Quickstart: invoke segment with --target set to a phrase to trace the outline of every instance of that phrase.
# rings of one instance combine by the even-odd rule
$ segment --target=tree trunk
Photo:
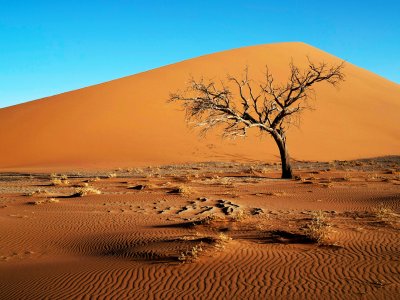
[[[293,178],[293,174],[290,161],[290,158],[287,150],[285,137],[280,134],[276,132],[272,135],[278,146],[280,153],[282,170],[282,174],[281,178],[284,179],[291,179]]]

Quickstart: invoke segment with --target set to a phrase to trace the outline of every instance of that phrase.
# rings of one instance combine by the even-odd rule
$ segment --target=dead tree
[[[323,63],[315,64],[309,60],[308,67],[302,70],[290,62],[290,75],[286,84],[276,84],[272,75],[267,67],[263,81],[257,83],[249,79],[247,66],[245,69],[244,76],[240,79],[228,75],[228,86],[223,81],[218,85],[215,81],[201,79],[197,81],[192,78],[185,92],[171,94],[169,100],[173,102],[181,101],[186,112],[186,118],[188,122],[202,128],[202,134],[210,129],[222,125],[222,136],[229,137],[246,136],[248,128],[257,128],[262,132],[269,134],[273,137],[279,149],[282,168],[282,178],[288,179],[293,178],[293,174],[287,147],[285,134],[289,126],[296,123],[300,114],[303,110],[312,108],[308,100],[314,96],[313,85],[320,82],[325,82],[334,86],[344,80],[343,66],[344,62],[333,66]],[[237,93],[231,92],[233,87]]]

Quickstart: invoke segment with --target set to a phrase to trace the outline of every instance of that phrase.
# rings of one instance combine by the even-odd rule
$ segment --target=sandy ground
[[[295,164],[296,180],[279,180],[279,164],[203,163],[80,173],[56,174],[0,173],[0,299],[270,299],[396,299],[400,293],[400,170],[399,157],[387,157],[381,159],[322,163],[300,162]]]

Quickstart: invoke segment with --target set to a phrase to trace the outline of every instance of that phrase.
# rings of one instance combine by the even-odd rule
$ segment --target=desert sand
[[[200,57],[94,86],[6,108],[0,109],[0,139],[2,143],[0,150],[0,169],[5,170],[25,169],[29,167],[41,171],[44,167],[55,170],[62,168],[111,168],[208,161],[236,161],[243,162],[277,160],[278,151],[270,137],[260,139],[258,132],[250,132],[251,136],[245,140],[226,141],[212,134],[205,139],[198,138],[197,131],[190,130],[184,121],[184,114],[179,105],[167,104],[169,94],[185,87],[190,77],[225,78],[226,74],[240,76],[245,66],[249,67],[250,76],[256,80],[261,79],[267,63],[277,81],[285,81],[289,71],[288,65],[291,59],[300,67],[307,63],[307,56],[314,62],[324,61],[331,64],[340,63],[340,59],[304,43],[283,43],[241,48]],[[400,112],[400,86],[372,73],[347,63],[344,72],[347,80],[337,89],[322,84],[316,88],[315,110],[303,114],[300,127],[288,131],[288,148],[292,157],[299,160],[315,160],[352,159],[399,154],[400,144],[400,132],[397,125]]]
[[[245,140],[224,140],[211,133],[204,139],[186,125],[181,107],[167,102],[170,93],[184,87],[190,76],[220,78],[228,73],[238,77],[247,64],[254,79],[262,79],[265,63],[277,79],[284,81],[288,74],[288,65],[291,59],[299,66],[307,64],[306,55],[315,62],[340,63],[340,59],[303,43],[283,43],[242,48],[208,55],[86,88],[6,108],[0,110],[0,299],[386,299],[398,299],[400,294],[400,136],[398,124],[400,112],[400,86],[347,62],[344,71],[347,79],[337,89],[324,85],[316,87],[315,110],[304,113],[299,128],[290,128],[287,141],[296,177],[292,180],[281,180],[277,147],[269,137],[260,138],[255,131]]]
[[[1,206],[0,213],[0,299],[360,299],[397,299],[400,292],[399,230],[400,226],[400,197],[399,156],[379,160],[341,161],[326,163],[295,163],[297,180],[279,180],[279,165],[269,164],[203,163],[123,170],[106,173],[31,174],[3,173],[0,177]],[[88,191],[97,191],[101,194],[80,195],[82,187]]]

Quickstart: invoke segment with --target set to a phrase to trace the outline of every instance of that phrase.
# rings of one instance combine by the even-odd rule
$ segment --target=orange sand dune
[[[0,139],[2,143],[0,150],[0,169],[40,168],[119,167],[153,164],[159,164],[217,160],[222,161],[270,160],[279,153],[270,138],[261,139],[255,134],[248,139],[235,141],[223,140],[211,134],[205,139],[199,138],[196,131],[189,130],[184,120],[184,114],[178,105],[166,103],[169,93],[183,87],[190,75],[220,78],[228,74],[239,75],[247,64],[253,78],[260,79],[266,63],[278,79],[285,80],[291,57],[297,65],[305,65],[307,55],[315,62],[324,60],[329,63],[339,63],[339,59],[311,46],[301,43],[283,43],[242,48],[203,56],[153,70],[78,90],[6,108],[0,110]],[[317,99],[314,111],[304,113],[300,129],[294,128],[288,134],[288,144],[292,157],[296,159],[319,160],[346,159],[394,154],[399,154],[400,144],[400,132],[397,124],[400,113],[400,88],[397,84],[348,63],[345,68],[346,80],[338,90],[324,84],[316,89]]]

